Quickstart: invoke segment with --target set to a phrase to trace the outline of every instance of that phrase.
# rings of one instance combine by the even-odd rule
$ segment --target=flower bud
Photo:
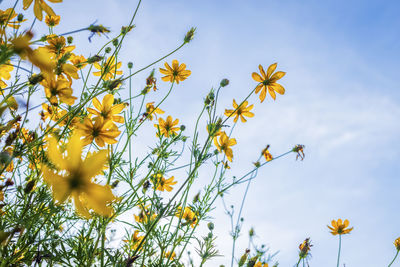
[[[101,61],[103,58],[103,57],[99,55],[95,55],[93,56],[88,58],[87,61],[88,64],[93,64],[93,63]]]
[[[184,38],[184,42],[186,43],[190,42],[193,38],[196,30],[196,28],[192,27],[187,33]]]
[[[118,39],[113,39],[112,43],[115,47],[118,46],[119,42]]]
[[[132,62],[128,62],[128,68],[131,69],[133,68],[133,63]]]
[[[211,231],[213,231],[214,227],[214,224],[211,222],[210,221],[207,225],[208,229]]]
[[[68,36],[67,38],[67,42],[68,44],[72,44],[73,40],[73,37],[72,36]]]
[[[221,79],[220,85],[221,87],[225,87],[226,86],[229,84],[229,80],[227,79],[223,79],[222,81]]]
[[[17,19],[19,22],[22,22],[24,18],[24,15],[22,14],[18,14]]]
[[[112,47],[106,47],[105,51],[106,53],[110,53],[112,49],[110,48]]]

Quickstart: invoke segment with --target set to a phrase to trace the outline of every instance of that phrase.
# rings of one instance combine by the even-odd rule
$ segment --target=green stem
[[[338,254],[337,263],[337,267],[339,267],[340,260],[341,246],[341,233],[339,236],[339,245]]]
[[[296,267],[298,267],[302,258],[300,256],[299,259],[296,265]]]
[[[389,267],[394,263],[400,251],[400,250],[397,250],[397,252],[395,256],[391,262],[388,266]]]

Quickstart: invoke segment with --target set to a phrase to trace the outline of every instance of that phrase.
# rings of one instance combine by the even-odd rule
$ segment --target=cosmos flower
[[[186,66],[183,62],[180,66],[178,61],[173,59],[172,63],[172,67],[167,63],[164,64],[166,69],[160,68],[160,72],[167,76],[162,77],[163,82],[164,81],[175,82],[179,85],[179,82],[184,80],[190,76],[191,75],[191,71],[190,70],[186,70]]]
[[[259,69],[261,74],[261,77],[258,73],[254,72],[252,74],[252,78],[256,81],[260,83],[256,88],[255,91],[256,95],[261,90],[259,97],[261,101],[262,102],[263,102],[266,96],[267,89],[271,96],[275,101],[276,97],[275,91],[276,92],[282,95],[286,92],[285,91],[284,87],[276,82],[277,81],[283,77],[286,73],[281,71],[278,71],[273,74],[273,72],[276,70],[277,64],[276,62],[268,67],[267,73],[266,73],[261,65],[259,65]]]
[[[341,219],[336,220],[338,221],[332,220],[331,224],[332,226],[332,227],[328,225],[328,227],[331,231],[331,234],[334,235],[339,235],[346,234],[350,233],[353,229],[353,227],[346,229],[349,225],[349,221],[346,219],[343,223]]]
[[[233,153],[231,146],[236,145],[237,143],[235,138],[229,138],[224,131],[220,135],[218,141],[215,137],[214,142],[214,143],[217,148],[219,152],[224,152],[227,158],[232,163]]]
[[[155,127],[159,129],[161,135],[163,135],[168,138],[168,137],[176,135],[178,130],[180,129],[179,127],[175,127],[179,122],[178,118],[173,121],[171,116],[168,116],[166,120],[164,120],[161,118],[158,119],[159,124],[154,124]]]
[[[254,113],[250,112],[254,105],[246,106],[248,105],[248,101],[244,101],[242,105],[239,107],[234,98],[233,101],[233,109],[225,109],[225,115],[229,117],[230,116],[235,116],[234,119],[235,124],[237,122],[239,117],[243,123],[247,121],[244,116],[249,117],[253,117],[254,115]]]

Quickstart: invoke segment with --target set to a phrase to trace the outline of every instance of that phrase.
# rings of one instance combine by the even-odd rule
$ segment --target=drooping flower
[[[157,114],[164,114],[165,112],[159,108],[157,106],[157,109],[154,105],[155,102],[150,102],[146,104],[146,111],[143,115],[143,119],[148,118],[149,120],[153,120],[153,115],[157,120]]]
[[[271,161],[273,158],[271,154],[268,149],[269,149],[269,145],[267,145],[266,148],[265,147],[262,151],[262,154],[264,157],[266,161]]]
[[[160,68],[160,72],[167,76],[162,77],[163,82],[164,81],[175,82],[179,85],[179,81],[183,81],[191,75],[191,71],[190,70],[186,70],[186,66],[183,62],[180,66],[178,61],[173,59],[172,63],[172,67],[171,68],[167,62],[164,64],[166,69]]]
[[[89,209],[103,216],[110,216],[114,210],[109,205],[115,198],[109,186],[104,186],[93,183],[92,178],[102,173],[103,168],[107,161],[107,151],[103,150],[93,153],[82,160],[81,156],[83,147],[83,143],[78,134],[74,133],[66,146],[66,156],[58,148],[58,142],[54,136],[48,140],[49,144],[47,150],[47,155],[50,161],[56,168],[56,171],[45,165],[42,166],[44,181],[52,187],[53,195],[58,202],[62,203],[70,197],[73,199],[77,212],[86,218],[90,218]]]
[[[276,82],[280,79],[287,73],[281,71],[277,71],[274,75],[273,73],[276,69],[277,65],[277,63],[273,63],[275,64],[271,64],[268,68],[267,73],[266,73],[261,65],[259,65],[259,69],[261,74],[261,77],[258,73],[254,72],[252,74],[252,78],[256,81],[260,83],[256,88],[255,91],[256,95],[261,90],[259,97],[261,101],[262,102],[263,102],[266,96],[267,89],[271,96],[275,101],[276,97],[275,91],[276,92],[282,95],[286,92],[283,86]]]
[[[214,143],[217,148],[219,152],[224,152],[227,158],[232,163],[233,153],[231,146],[236,145],[237,143],[235,138],[229,138],[225,132],[221,132],[221,136],[220,134],[218,141],[215,137],[214,142]]]
[[[254,115],[254,113],[250,112],[254,105],[252,105],[248,106],[248,101],[244,101],[242,105],[239,107],[234,98],[233,101],[233,108],[235,109],[225,109],[225,115],[229,117],[230,116],[235,116],[234,118],[234,122],[236,123],[240,116],[240,118],[243,123],[247,121],[244,116],[249,117],[253,117]]]
[[[56,15],[52,16],[53,15],[46,15],[45,19],[45,23],[50,27],[53,27],[58,25],[60,21],[60,16]]]
[[[334,235],[339,235],[346,234],[350,233],[353,229],[353,227],[346,229],[349,225],[349,221],[346,219],[343,223],[341,219],[336,220],[338,221],[332,220],[331,224],[332,226],[332,227],[328,225],[328,227],[331,231],[331,234]]]
[[[94,72],[92,73],[96,76],[101,76],[104,81],[114,78],[115,75],[122,75],[122,71],[117,69],[121,68],[122,63],[120,62],[115,63],[115,57],[113,56],[109,58],[108,58],[105,63],[101,66],[100,64],[96,63],[94,63],[94,67],[101,71]]]
[[[299,257],[302,259],[306,258],[310,255],[309,251],[310,252],[312,246],[310,238],[306,238],[299,246]]]
[[[161,135],[163,135],[168,138],[168,137],[176,135],[180,128],[179,127],[175,127],[179,122],[178,118],[173,121],[171,116],[168,116],[166,120],[165,121],[161,118],[158,119],[159,124],[154,124],[155,127],[159,129]],[[158,132],[157,135],[158,137]]]
[[[34,7],[34,12],[35,16],[38,20],[42,21],[43,17],[43,10],[47,15],[51,16],[55,16],[56,15],[52,8],[44,1],[46,0],[35,0]],[[23,0],[23,9],[26,10],[29,8],[33,1],[34,0]],[[49,2],[55,3],[59,3],[63,1],[61,0],[49,0]]]
[[[186,221],[186,224],[191,224],[189,225],[193,228],[197,221],[197,217],[195,213],[192,211],[190,207],[185,207],[183,211],[182,207],[178,207],[176,215],[177,217],[181,218]]]
[[[113,122],[122,123],[124,122],[124,117],[116,114],[118,114],[125,108],[125,104],[122,103],[114,105],[114,96],[111,94],[106,94],[103,99],[101,104],[97,97],[93,98],[92,102],[95,109],[91,108],[87,108],[88,112],[94,115],[103,117],[104,121],[112,120]]]
[[[93,122],[90,118],[85,118],[83,123],[77,125],[77,130],[84,136],[83,143],[85,145],[92,143],[94,139],[96,143],[99,147],[104,147],[106,143],[109,144],[113,144],[117,143],[116,137],[118,137],[121,132],[119,131],[117,126],[110,120],[108,121],[104,121],[103,117],[95,117]]]

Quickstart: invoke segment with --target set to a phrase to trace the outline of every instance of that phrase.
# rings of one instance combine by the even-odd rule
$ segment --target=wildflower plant
[[[234,133],[235,126],[239,127],[255,116],[253,100],[258,96],[262,103],[268,92],[275,101],[277,93],[283,95],[286,89],[276,82],[285,76],[285,72],[276,71],[277,63],[270,65],[266,71],[259,65],[260,73],[244,76],[257,81],[243,100],[233,99],[233,107],[220,108],[217,104],[219,99],[227,93],[221,89],[229,85],[229,79],[223,79],[216,89],[212,88],[205,97],[203,106],[191,124],[184,125],[180,119],[172,116],[164,104],[166,99],[175,95],[174,86],[182,86],[192,73],[189,66],[170,56],[193,40],[196,28],[191,28],[176,49],[143,67],[137,67],[120,56],[127,35],[135,29],[134,23],[140,1],[129,22],[116,34],[103,25],[93,24],[67,33],[59,32],[57,26],[68,21],[54,12],[61,4],[62,0],[22,0],[0,12],[0,90],[0,266],[30,266],[34,265],[65,266],[185,266],[185,262],[193,263],[193,257],[186,252],[194,246],[200,267],[219,255],[215,243],[216,237],[210,215],[218,200],[232,188],[246,182],[247,186],[235,224],[233,209],[225,209],[231,218],[233,245],[230,265],[271,266],[272,256],[264,245],[258,246],[253,242],[254,232],[250,235],[249,248],[239,259],[235,255],[235,245],[242,227],[241,213],[249,186],[261,167],[293,152],[304,160],[304,146],[298,145],[279,155],[271,156],[269,144],[255,153],[256,162],[246,174],[234,177],[229,165],[238,153],[235,146],[242,139]],[[89,42],[96,33],[104,44],[99,50],[78,54],[80,44],[74,43],[74,35],[89,33]],[[150,150],[144,155],[135,150],[134,144],[143,142],[139,139],[141,131],[154,139],[153,143],[147,144]],[[202,178],[205,164],[213,173],[204,187],[199,190],[195,182]],[[132,79],[141,73],[148,74],[144,88],[133,86]],[[311,245],[307,238],[300,246],[300,259],[307,258]],[[351,231],[338,222],[330,229],[340,236]],[[43,35],[34,30],[39,23],[47,26],[48,31]],[[207,226],[208,232],[206,236],[199,235],[198,229]],[[189,135],[185,127],[190,127],[193,134]],[[188,197],[199,191],[192,200]],[[398,253],[400,246],[395,242]],[[202,121],[207,127],[200,127]],[[106,33],[109,39],[102,38]]]

